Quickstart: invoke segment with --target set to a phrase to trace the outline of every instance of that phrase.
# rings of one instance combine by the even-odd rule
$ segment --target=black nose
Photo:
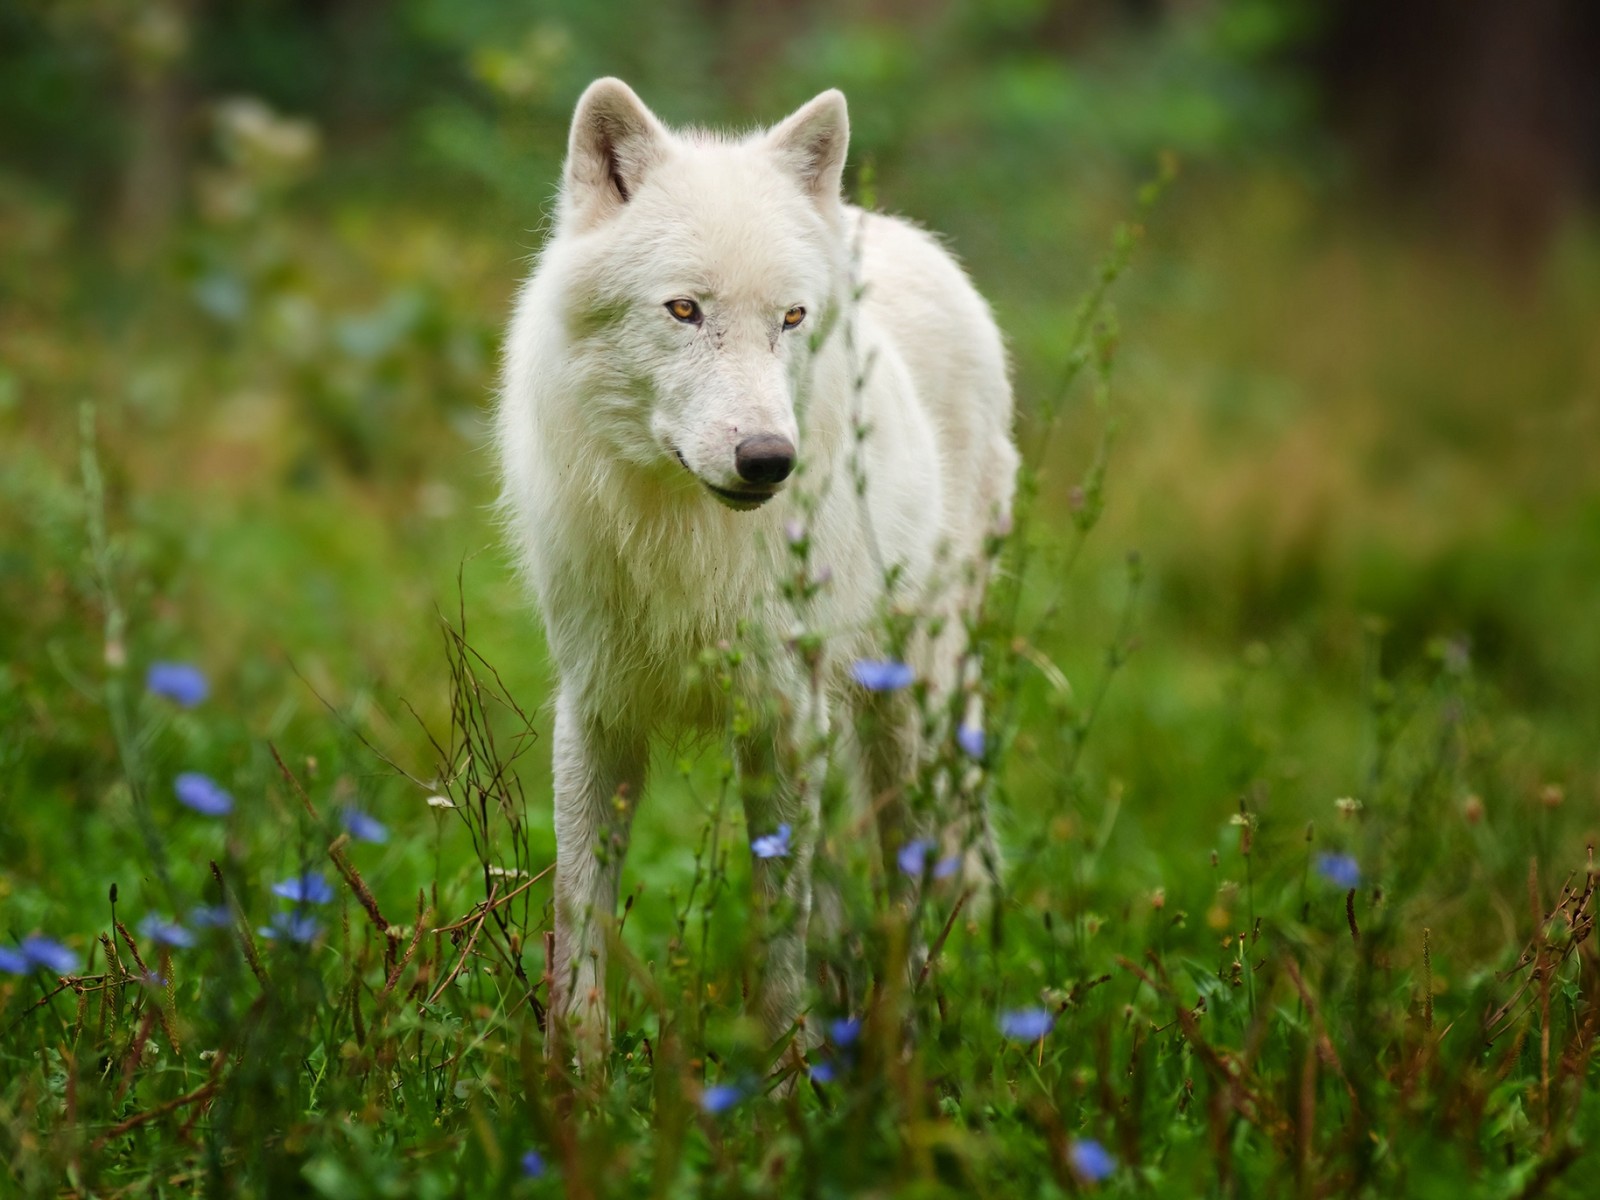
[[[762,434],[745,439],[735,449],[735,464],[738,475],[747,482],[761,484],[776,484],[787,478],[793,468],[795,453],[794,445],[782,435]]]

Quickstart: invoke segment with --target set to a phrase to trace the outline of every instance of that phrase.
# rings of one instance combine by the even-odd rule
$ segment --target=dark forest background
[[[209,1181],[216,1194],[459,1195],[518,1189],[575,1195],[942,1194],[1081,1194],[1091,1181],[1068,1162],[1086,1138],[1117,1160],[1108,1193],[1349,1195],[1584,1196],[1579,1154],[1597,1138],[1593,856],[1600,803],[1600,4],[1577,0],[0,0],[0,952],[0,1192],[121,1194]],[[1010,346],[1032,497],[1004,560],[1015,623],[991,645],[994,807],[1007,859],[1004,924],[958,923],[928,990],[871,1004],[859,1072],[836,1090],[709,1114],[702,1086],[750,1087],[770,1066],[739,1014],[752,948],[739,821],[722,812],[716,751],[658,761],[623,880],[634,974],[615,983],[623,1026],[607,1087],[538,1064],[545,881],[464,952],[455,940],[506,879],[552,858],[544,643],[495,530],[487,418],[509,300],[544,236],[574,99],[600,74],[622,75],[668,123],[759,128],[835,85],[850,99],[852,196],[940,231],[993,305]],[[463,660],[440,615],[464,627],[508,699],[471,710],[528,753],[512,766],[476,761],[507,790],[477,825],[428,798],[475,777],[429,742],[460,713]],[[371,893],[332,901],[303,945],[278,938],[246,969],[241,935],[284,917],[283,881],[326,860],[346,805],[387,823],[390,841],[344,848]],[[215,901],[226,877],[233,923],[161,951],[159,979],[98,960],[110,914],[134,929]],[[163,659],[195,664],[211,691],[193,710],[146,692],[145,668]],[[87,974],[53,992],[14,947],[42,932]],[[183,808],[173,778],[204,771],[237,800],[226,821]],[[998,1015],[1041,1004],[1059,1023],[1039,1045],[1007,1042]],[[452,923],[390,978],[399,922],[425,920]],[[890,910],[861,918],[870,958],[906,932]],[[1104,262],[1129,266],[1081,329]],[[530,1147],[552,1173],[522,1177]]]

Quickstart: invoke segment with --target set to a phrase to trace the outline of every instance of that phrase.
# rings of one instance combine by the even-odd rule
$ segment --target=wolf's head
[[[816,340],[830,324],[846,289],[848,252],[840,190],[848,139],[847,105],[840,91],[824,92],[772,129],[739,141],[669,131],[626,84],[607,77],[588,87],[575,110],[559,206],[557,235],[573,265],[572,310],[563,315],[586,371],[580,385],[618,454],[644,467],[692,473],[719,501],[738,509],[755,509],[780,490],[803,450],[797,408],[804,395]]]

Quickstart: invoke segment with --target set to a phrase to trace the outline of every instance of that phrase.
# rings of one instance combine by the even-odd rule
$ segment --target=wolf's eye
[[[692,300],[685,298],[680,298],[667,302],[666,306],[673,317],[684,323],[698,324],[701,319],[701,312],[698,305]]]
[[[806,309],[800,305],[791,308],[784,314],[783,325],[784,329],[792,329],[801,324],[806,315]]]

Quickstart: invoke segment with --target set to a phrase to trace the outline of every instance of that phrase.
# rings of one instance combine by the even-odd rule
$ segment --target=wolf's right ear
[[[648,172],[666,156],[670,134],[627,84],[609,76],[593,82],[578,100],[571,128],[562,193],[563,213],[583,229],[607,219],[629,201]]]

